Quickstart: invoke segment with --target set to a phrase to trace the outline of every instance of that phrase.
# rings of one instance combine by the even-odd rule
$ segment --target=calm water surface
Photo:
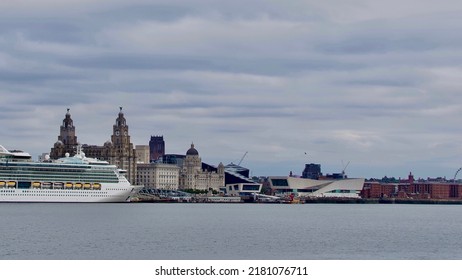
[[[293,205],[265,204],[144,204],[140,203],[122,204],[64,204],[0,203],[0,259],[176,259],[360,259],[462,259],[462,205],[355,205],[317,204]]]

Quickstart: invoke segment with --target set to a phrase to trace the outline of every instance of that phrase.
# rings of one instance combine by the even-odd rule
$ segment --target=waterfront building
[[[462,199],[462,184],[459,182],[453,182],[447,181],[443,182],[431,181],[425,181],[403,182],[392,183],[374,181],[370,182],[365,182],[362,194],[362,198],[388,198],[411,199],[415,199],[458,200]]]
[[[249,178],[250,171],[248,169],[232,163],[225,166],[225,188],[223,188],[223,192],[228,195],[235,196],[249,196],[255,193],[260,193],[262,188],[262,184],[256,182]]]
[[[270,186],[273,192],[277,194],[288,194],[293,193],[299,196],[324,197],[349,198],[359,198],[364,185],[365,179],[360,178],[356,179],[323,180],[318,180],[285,176],[270,176],[269,179]]]
[[[51,159],[56,159],[64,157],[67,153],[71,156],[75,155],[77,146],[78,145],[76,133],[72,118],[71,119],[70,109],[67,109],[67,112],[60,128],[60,135],[58,136],[58,140],[51,149],[50,156]]]
[[[116,165],[119,169],[126,170],[128,180],[133,183],[136,181],[136,152],[133,145],[130,140],[129,129],[121,106],[113,128],[113,132],[111,136],[111,140],[105,142],[103,146],[91,145],[84,144],[82,147],[87,156],[107,161],[111,164]]]
[[[147,188],[151,188],[169,190],[178,190],[179,180],[179,173],[180,169],[177,165],[158,163],[147,163],[143,164],[137,164],[137,175],[136,184],[141,185]]]
[[[186,152],[186,156],[183,162],[180,172],[179,184],[179,188],[182,189],[205,190],[205,191],[212,190],[218,191],[224,186],[225,180],[224,164],[220,163],[217,168],[213,168],[209,165],[203,164],[199,155],[198,151],[195,149],[194,144],[191,144],[191,148]]]
[[[160,158],[165,155],[165,143],[163,137],[164,136],[151,136],[149,143],[150,157],[150,161],[156,161]]]
[[[136,145],[135,148],[136,153],[137,163],[150,163],[150,147],[147,145]]]

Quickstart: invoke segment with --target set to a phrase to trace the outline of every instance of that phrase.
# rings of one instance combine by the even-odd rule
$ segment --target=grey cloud
[[[223,57],[213,57],[202,55],[175,56],[169,55],[150,55],[114,54],[110,55],[103,55],[92,57],[62,59],[62,63],[70,67],[105,69],[114,69],[125,70],[129,69],[136,70],[142,69],[149,70],[176,70],[213,71],[256,74],[269,75],[289,75],[296,72],[305,71],[341,70],[356,69],[360,65],[353,63],[346,63],[337,61],[307,58],[294,59],[272,58],[268,57],[243,59],[238,57],[234,58],[225,56]]]
[[[170,5],[164,4],[135,4],[126,6],[109,9],[91,14],[94,17],[107,21],[117,21],[122,22],[132,20],[145,20],[168,21],[174,21],[187,16],[197,15],[198,10],[191,6]]]
[[[35,84],[39,82],[44,83],[48,81],[63,80],[81,80],[85,77],[82,75],[78,75],[69,73],[57,72],[58,71],[51,72],[43,71],[45,72],[30,71],[0,70],[0,82],[17,83],[31,84]]]
[[[397,52],[425,52],[440,49],[460,48],[462,41],[458,36],[454,35],[458,33],[458,28],[462,23],[459,13],[441,13],[429,16],[416,16],[408,18],[382,20],[372,20],[365,22],[355,23],[344,26],[337,26],[331,29],[333,31],[331,35],[327,34],[327,38],[317,45],[317,49],[323,52],[335,54],[363,54]]]
[[[7,35],[21,34],[32,40],[53,42],[76,43],[82,42],[86,35],[84,30],[81,25],[64,20],[36,19],[13,19],[6,22],[4,18],[0,24],[0,34]]]
[[[298,1],[283,2],[253,1],[126,1],[119,0],[110,2],[74,1],[74,11],[66,10],[59,2],[52,6],[46,1],[40,6],[24,10],[19,6],[0,11],[0,125],[3,129],[2,144],[28,150],[34,154],[48,151],[56,137],[66,108],[70,107],[76,123],[80,141],[101,145],[109,136],[119,107],[123,105],[134,144],[146,144],[150,134],[163,134],[174,151],[186,151],[192,137],[202,149],[200,153],[218,159],[238,158],[242,149],[255,157],[247,162],[255,174],[269,175],[303,167],[303,151],[311,150],[314,160],[332,169],[343,158],[352,161],[352,176],[401,175],[402,168],[414,168],[434,174],[428,163],[434,160],[435,170],[443,173],[445,167],[460,163],[453,155],[462,149],[457,141],[461,136],[457,129],[460,112],[461,39],[457,34],[462,25],[457,13],[434,13],[429,3],[410,10],[369,10],[373,2],[357,1],[353,4]],[[30,131],[35,139],[45,139],[38,145],[26,140],[24,129]],[[229,139],[234,133],[245,136]],[[444,10],[441,3],[435,9]]]

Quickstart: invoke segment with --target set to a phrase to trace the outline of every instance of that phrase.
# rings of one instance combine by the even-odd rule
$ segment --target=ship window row
[[[21,192],[26,193],[31,193],[48,194],[65,193],[82,194],[86,194],[94,192],[102,193],[101,192],[100,190],[77,191],[69,190],[64,191],[58,190],[50,191],[52,190],[24,190]],[[107,192],[103,192],[103,194],[107,194]]]
[[[4,176],[18,176],[39,177],[53,177],[60,178],[64,177],[77,178],[116,178],[118,177],[114,174],[56,174],[50,173],[48,174],[44,173],[38,174],[22,173],[14,173],[4,174],[0,173],[0,178]]]
[[[116,172],[113,170],[109,170],[105,171],[101,170],[78,170],[80,171],[71,170],[59,169],[61,170],[45,169],[39,170],[33,169],[13,168],[0,168],[0,172],[18,172],[38,173],[48,172],[52,173],[65,174],[70,174],[68,173],[75,174],[91,173],[94,174],[113,174]]]
[[[74,170],[79,171],[86,170],[90,170],[113,171],[114,167],[109,165],[109,166],[105,164],[103,165],[68,165],[64,165],[60,164],[60,165],[47,164],[41,163],[40,166],[28,164],[29,163],[9,162],[2,162],[1,165],[8,168],[11,167],[21,167],[29,169],[40,170],[48,169],[53,170]]]
[[[21,177],[21,180],[38,181],[60,181],[64,182],[71,181],[84,181],[101,182],[105,182],[116,183],[120,180],[116,177],[114,178],[90,176],[81,176],[77,177],[65,176],[48,176],[44,175],[42,176],[20,175],[12,175],[8,176],[0,176],[0,180],[16,180]]]
[[[18,170],[32,172],[61,172],[72,173],[93,172],[113,172],[113,170],[99,170],[83,169],[63,168],[56,169],[50,168],[38,168],[32,167],[34,168],[28,167],[24,167],[8,166],[4,166],[0,169],[5,170],[10,170],[8,171],[14,170]]]
[[[76,191],[68,190],[64,191],[54,190],[55,191],[49,190],[23,190],[23,193],[32,193],[47,194],[66,193],[73,192],[71,193],[82,194],[90,193],[92,192],[91,190],[85,191]],[[0,192],[3,193],[11,193],[15,192],[15,189],[0,189]],[[98,190],[94,190],[92,191],[100,193],[100,191]],[[107,194],[107,192],[103,192],[103,194]]]
[[[102,176],[115,175],[115,171],[107,172],[71,172],[52,170],[47,170],[37,171],[33,170],[17,169],[5,170],[7,169],[0,169],[0,174],[20,173],[33,174],[40,174],[47,173],[51,174],[72,175],[98,175]]]
[[[89,169],[92,167],[88,166],[72,166],[66,165],[68,166],[62,165],[50,165],[41,163],[40,166],[34,165],[28,164],[30,163],[9,162],[3,162],[2,166],[9,167],[11,166],[16,167],[22,167],[26,168],[31,169],[41,170],[46,168],[55,170],[57,169],[62,170],[63,168],[76,170],[81,169],[79,170]]]
[[[4,172],[8,173],[13,172],[25,172],[34,174],[38,174],[46,172],[61,174],[70,174],[68,173],[75,174],[82,174],[86,173],[99,174],[114,174],[114,170],[72,170],[62,169],[58,170],[48,169],[32,169],[12,168],[2,168],[1,167],[0,172]]]
[[[75,172],[83,172],[87,170],[90,170],[90,168],[81,168],[65,167],[61,166],[53,168],[51,167],[46,167],[26,166],[8,165],[4,165],[3,168],[8,169],[24,170],[37,171],[58,171]]]
[[[99,195],[101,194],[95,195],[85,195],[79,194],[81,195],[75,194],[33,194],[19,194],[7,193],[2,195],[9,196],[37,196],[44,197],[42,196],[49,197],[117,197],[114,195]]]

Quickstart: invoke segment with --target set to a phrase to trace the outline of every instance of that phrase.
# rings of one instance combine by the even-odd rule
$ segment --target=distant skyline
[[[309,1],[295,0],[284,1],[242,0],[231,1],[127,0],[68,0],[0,1],[0,144],[9,149],[23,149],[35,156],[48,151],[57,140],[60,126],[68,107],[74,121],[78,142],[100,145],[109,140],[120,105],[124,109],[133,145],[147,145],[151,135],[164,135],[167,153],[184,154],[193,141],[203,161],[214,165],[236,163],[248,152],[242,163],[254,176],[301,174],[306,163],[320,163],[323,173],[341,172],[345,163],[350,162],[346,172],[351,177],[407,177],[410,171],[418,178],[445,176],[451,179],[462,164],[462,93],[462,38],[458,35],[462,27],[462,2],[454,0],[438,1],[398,0],[382,1],[356,0]]]

